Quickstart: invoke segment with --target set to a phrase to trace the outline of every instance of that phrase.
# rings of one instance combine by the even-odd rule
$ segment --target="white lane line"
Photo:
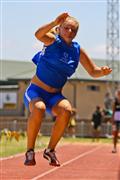
[[[15,155],[10,155],[12,156],[0,158],[0,161],[7,160],[14,158],[16,158],[24,155],[26,153],[22,153]]]
[[[67,161],[60,166],[61,167],[56,167],[41,174],[31,179],[32,180],[38,180],[38,179],[47,175],[50,174],[50,173],[55,171],[58,170],[64,166],[69,164],[78,159],[92,153],[101,148],[103,147],[99,146],[91,150],[81,154],[72,159],[68,161]]]

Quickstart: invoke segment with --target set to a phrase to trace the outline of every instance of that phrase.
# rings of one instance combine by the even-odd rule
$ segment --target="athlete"
[[[117,151],[117,146],[118,134],[120,130],[120,90],[119,88],[116,92],[116,96],[115,101],[113,105],[113,113],[112,117],[113,131],[113,142],[114,146],[112,152],[112,153],[116,153]]]
[[[92,115],[92,122],[91,123],[93,127],[93,141],[97,140],[98,142],[99,140],[100,134],[102,122],[102,118],[103,118],[102,112],[100,106],[96,106],[96,108]]]
[[[54,20],[38,29],[35,34],[36,38],[44,44],[44,48],[41,52],[37,54],[36,58],[34,56],[34,60],[37,58],[36,63],[37,67],[36,69],[36,73],[32,79],[29,86],[25,92],[24,99],[25,105],[30,109],[30,115],[28,119],[27,132],[27,136],[28,138],[27,143],[27,147],[26,158],[24,164],[27,165],[36,165],[34,147],[36,138],[41,126],[42,119],[46,110],[52,113],[56,118],[55,123],[52,130],[50,140],[47,148],[44,150],[43,157],[47,159],[50,165],[56,166],[60,166],[60,162],[58,161],[55,153],[55,149],[57,144],[64,133],[65,129],[68,125],[72,110],[70,102],[62,95],[62,89],[65,84],[67,80],[75,71],[77,67],[79,62],[80,62],[85,69],[91,76],[96,78],[107,75],[111,73],[112,69],[106,66],[102,67],[98,67],[88,56],[78,43],[73,41],[78,31],[79,25],[78,21],[67,13],[62,13]],[[52,33],[51,30],[56,29],[58,33]]]

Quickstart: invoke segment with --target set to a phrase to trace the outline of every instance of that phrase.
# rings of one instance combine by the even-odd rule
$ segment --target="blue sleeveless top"
[[[75,71],[78,65],[80,54],[80,45],[76,42],[72,42],[71,46],[67,45],[63,39],[58,35],[57,35],[54,43],[48,46],[44,46],[43,50],[35,55],[32,60],[35,64],[37,64],[36,74],[38,78],[46,84],[54,88],[62,88],[66,82],[68,77],[70,77]]]
[[[41,52],[40,50],[37,54],[36,53],[32,59],[32,61],[36,66],[39,62],[41,57]]]

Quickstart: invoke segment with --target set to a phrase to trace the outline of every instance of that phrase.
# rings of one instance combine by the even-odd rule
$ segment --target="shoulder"
[[[83,48],[80,48],[80,55],[81,59],[84,59],[87,55],[87,54]]]
[[[80,44],[78,42],[74,42],[73,40],[72,44],[73,50],[75,50],[76,55],[77,53],[78,59],[80,56]]]
[[[87,55],[86,51],[82,48],[80,48],[80,51],[81,55]]]
[[[73,47],[77,48],[77,50],[78,48],[80,52],[80,44],[78,42],[74,41],[72,43]]]

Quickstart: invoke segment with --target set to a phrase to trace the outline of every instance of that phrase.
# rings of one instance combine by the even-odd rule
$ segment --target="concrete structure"
[[[1,97],[0,110],[1,122],[4,122],[0,124],[2,125],[6,122],[12,121],[14,125],[16,120],[23,122],[26,122],[27,118],[29,112],[25,109],[23,102],[23,95],[25,90],[28,85],[31,78],[34,75],[35,71],[35,65],[31,62],[16,61],[12,61],[2,60],[4,61],[0,61],[0,65],[2,71],[0,79],[0,99]],[[86,120],[86,121],[91,119],[92,112],[94,111],[96,105],[99,105],[104,108],[104,97],[107,91],[111,90],[113,85],[117,87],[120,83],[120,72],[118,77],[114,83],[111,80],[109,76],[97,79],[94,79],[88,75],[86,71],[83,69],[81,65],[79,65],[77,70],[75,74],[71,77],[66,84],[63,89],[63,94],[69,99],[73,106],[77,108],[77,117],[78,121]],[[106,60],[94,60],[97,65],[101,66],[105,65]],[[47,116],[48,118],[49,120],[49,116]],[[23,127],[20,128],[24,129]]]

